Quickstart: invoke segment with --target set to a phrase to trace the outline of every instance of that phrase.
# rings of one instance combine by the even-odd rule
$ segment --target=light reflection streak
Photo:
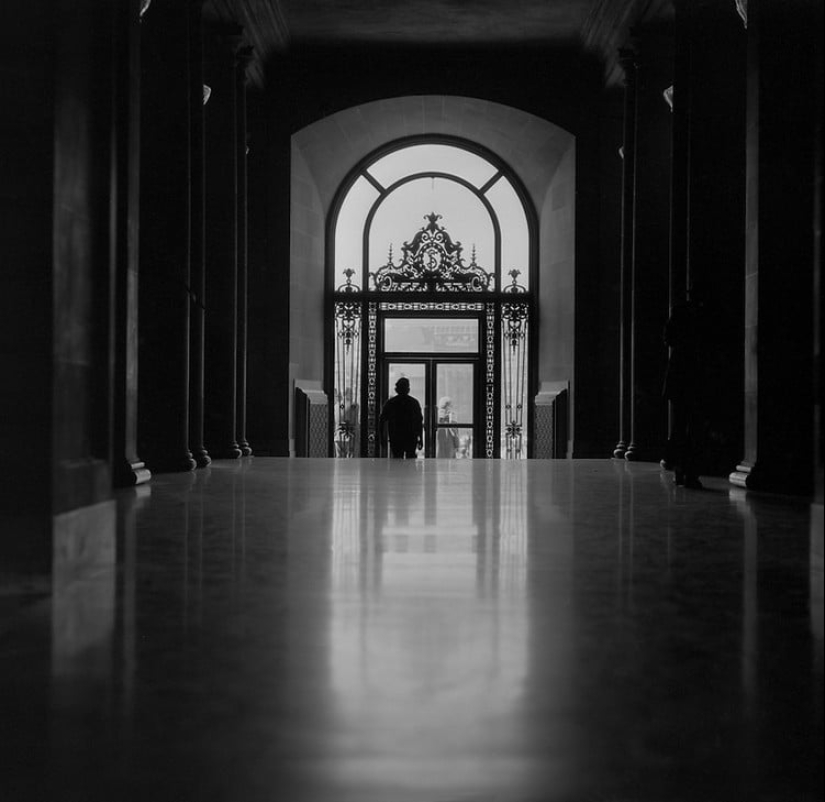
[[[471,783],[493,788],[507,777],[509,769],[493,756],[512,752],[520,737],[520,707],[528,666],[527,638],[525,488],[514,473],[500,484],[484,471],[457,474],[441,471],[434,487],[416,477],[406,485],[386,487],[382,497],[366,488],[352,493],[345,473],[337,473],[332,530],[332,604],[330,630],[330,676],[336,703],[335,722],[339,781],[422,788],[422,781],[443,794]],[[474,492],[484,490],[485,503],[473,504]]]

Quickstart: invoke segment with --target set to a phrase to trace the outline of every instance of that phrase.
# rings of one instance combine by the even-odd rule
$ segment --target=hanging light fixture
[[[203,84],[203,105],[205,106],[209,100],[211,96],[212,91],[210,86]]]
[[[139,17],[142,18],[151,5],[152,0],[141,0],[140,8],[139,13]]]
[[[663,96],[671,112],[673,111],[674,99],[674,88],[672,84],[663,91]]]

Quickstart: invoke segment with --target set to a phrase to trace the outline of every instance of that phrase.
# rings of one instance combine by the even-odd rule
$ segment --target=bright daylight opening
[[[533,302],[531,291],[531,235],[525,206],[505,166],[466,148],[440,142],[402,146],[360,167],[340,202],[334,225],[333,281],[335,324],[333,380],[335,452],[340,457],[379,456],[382,437],[377,428],[377,415],[399,376],[407,376],[426,413],[424,444],[419,457],[526,459],[529,445],[528,385],[531,369],[529,339]]]

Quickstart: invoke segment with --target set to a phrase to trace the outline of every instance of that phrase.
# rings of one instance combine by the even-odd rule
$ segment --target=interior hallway
[[[822,572],[811,572],[808,501],[754,494],[712,479],[703,493],[673,487],[655,465],[620,461],[416,461],[251,458],[216,462],[200,472],[157,475],[151,484],[118,492],[119,523],[94,575],[6,618],[2,636],[2,795],[3,800],[238,802],[491,802],[819,800],[822,792]]]

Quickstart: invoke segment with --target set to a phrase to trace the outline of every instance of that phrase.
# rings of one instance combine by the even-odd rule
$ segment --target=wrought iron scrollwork
[[[362,302],[356,295],[361,289],[352,283],[353,270],[345,270],[346,282],[337,289],[338,297],[334,305],[336,344],[335,377],[335,432],[334,436],[336,457],[352,457],[357,455],[359,448],[360,414],[359,400],[361,376],[360,351],[362,316]]]
[[[425,216],[427,223],[403,248],[402,260],[394,262],[391,250],[386,265],[369,274],[370,292],[365,292],[353,282],[355,270],[344,270],[345,281],[334,291],[335,353],[335,380],[334,431],[336,456],[349,457],[363,453],[370,458],[378,454],[378,313],[427,313],[476,314],[483,322],[482,367],[484,403],[484,455],[489,459],[500,453],[504,459],[524,459],[528,452],[526,423],[529,346],[528,334],[533,298],[519,282],[520,270],[509,270],[510,282],[499,294],[472,298],[471,293],[493,293],[496,277],[478,265],[474,247],[469,265],[463,260],[462,247],[438,222],[441,216],[434,213]],[[381,293],[430,293],[406,298],[398,296],[379,297]],[[436,300],[436,293],[457,293],[453,296]]]
[[[442,217],[434,212],[424,217],[429,223],[418,231],[410,242],[406,242],[402,247],[403,254],[400,263],[394,264],[391,248],[387,264],[369,274],[375,290],[384,292],[395,291],[432,292],[480,292],[492,290],[495,276],[478,265],[473,247],[470,263],[464,264],[463,247],[460,242],[454,241],[444,227],[436,222]]]
[[[517,300],[503,302],[501,307],[502,363],[504,398],[504,413],[503,428],[505,457],[512,459],[519,459],[526,456],[524,445],[525,423],[524,418],[527,384],[527,367],[529,311],[529,303]],[[512,284],[504,289],[505,294],[523,295],[527,291],[518,283],[517,278],[521,273],[517,270],[511,270]]]

